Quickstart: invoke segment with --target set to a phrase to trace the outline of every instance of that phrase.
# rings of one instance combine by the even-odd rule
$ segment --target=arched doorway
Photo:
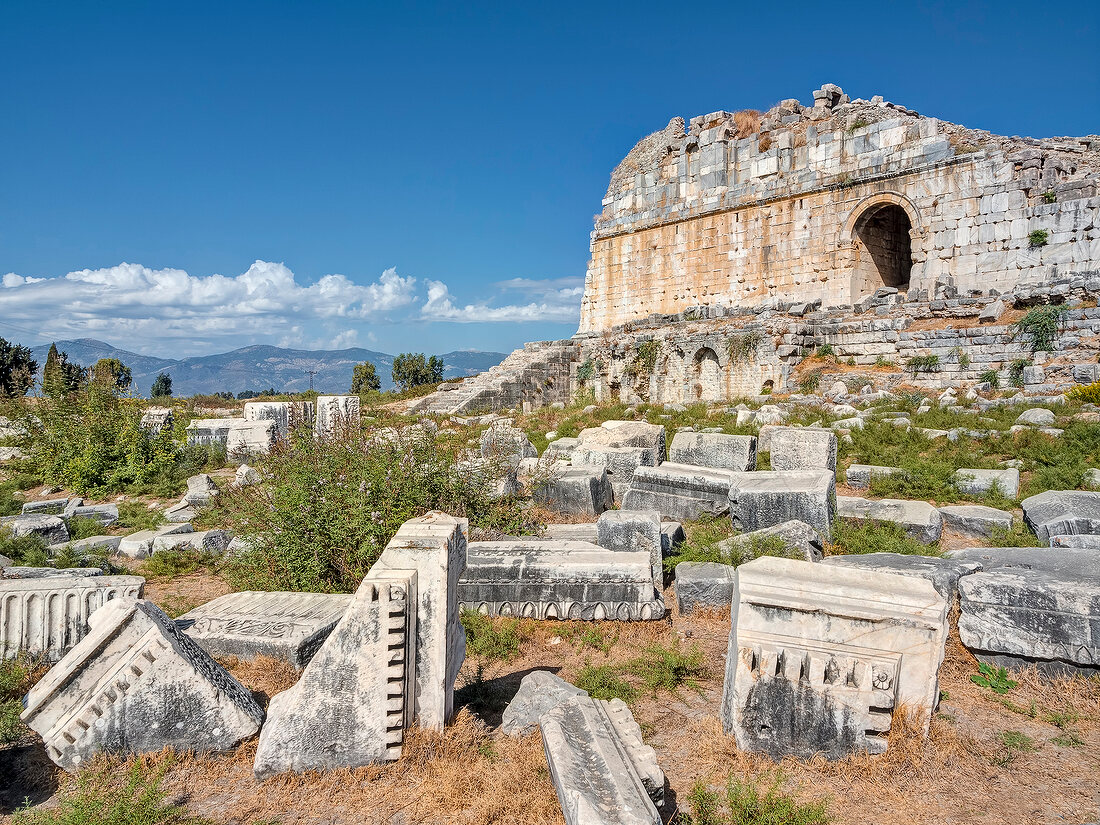
[[[911,235],[912,223],[906,210],[893,202],[871,204],[856,220],[852,230],[852,238],[855,254],[857,294],[868,294],[883,286],[896,288],[902,292],[908,291],[913,263],[913,256]]]
[[[714,350],[708,347],[704,347],[695,354],[693,366],[693,394],[696,400],[705,401],[716,401],[722,399],[722,372],[718,357]]]

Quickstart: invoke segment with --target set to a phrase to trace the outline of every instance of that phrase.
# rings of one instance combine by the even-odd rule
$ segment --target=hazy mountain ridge
[[[354,365],[367,361],[374,363],[385,390],[393,387],[391,373],[394,355],[360,348],[330,351],[295,350],[266,345],[254,345],[224,353],[174,360],[154,357],[119,349],[99,340],[86,338],[56,342],[59,351],[65,351],[71,361],[87,366],[102,358],[117,358],[130,368],[133,374],[133,391],[147,396],[157,374],[163,371],[171,375],[174,395],[181,396],[222,391],[262,390],[271,387],[280,392],[306,391],[310,385],[309,371],[314,371],[313,388],[324,393],[345,393],[350,389]],[[475,351],[453,351],[441,355],[445,365],[445,377],[452,378],[476,374],[498,364],[506,357],[503,353]],[[31,349],[41,372],[49,349],[49,343]]]

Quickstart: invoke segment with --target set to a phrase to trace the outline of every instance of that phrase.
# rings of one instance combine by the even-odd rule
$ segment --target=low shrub
[[[1042,544],[1024,521],[1014,520],[1011,528],[996,526],[992,527],[990,539],[991,546],[998,547],[1040,547]]]
[[[50,561],[46,545],[41,538],[33,534],[13,538],[5,528],[0,527],[0,556],[5,556],[13,560],[17,565],[42,567],[49,566]]]
[[[1066,393],[1067,400],[1085,403],[1100,404],[1100,381],[1085,385],[1078,385]]]
[[[1017,335],[1026,335],[1031,353],[1050,350],[1065,321],[1066,307],[1059,305],[1045,305],[1031,308],[1022,318],[1012,326]],[[1043,233],[1045,243],[1045,232],[1038,230]]]
[[[169,579],[196,572],[202,568],[215,573],[222,561],[222,555],[216,552],[189,547],[181,549],[163,550],[154,553],[140,565],[142,576],[152,579]]]
[[[1049,241],[1049,231],[1042,229],[1030,231],[1028,238],[1029,242],[1029,246],[1035,248],[1045,246]]]
[[[145,503],[137,501],[125,501],[118,504],[119,518],[114,527],[135,531],[155,529],[165,523],[165,517],[161,511],[150,507]]]
[[[724,795],[710,790],[703,782],[696,782],[688,795],[689,815],[686,821],[691,825],[827,825],[832,821],[827,814],[827,801],[799,803],[794,795],[784,789],[785,779],[781,772],[770,778],[753,779],[730,773]]]
[[[991,389],[998,389],[1000,381],[999,371],[995,369],[990,369],[981,373],[978,378],[979,382],[988,383]]]
[[[1018,686],[1018,682],[1010,678],[1006,667],[998,667],[985,663],[979,663],[979,674],[971,675],[970,679],[973,683],[986,688],[997,694],[1002,695],[1007,693],[1014,688]]]
[[[620,670],[616,665],[585,665],[579,673],[576,680],[576,686],[586,691],[592,698],[604,700],[619,699],[628,703],[633,702],[638,696],[638,690],[629,682],[622,678]]]
[[[847,519],[837,519],[832,526],[832,533],[826,555],[845,555],[884,552],[911,555],[940,556],[942,552],[937,545],[926,545],[907,535],[902,527],[892,522],[858,521]]]
[[[906,368],[915,376],[919,373],[937,372],[940,368],[940,360],[938,355],[922,355],[910,357],[906,362]]]
[[[69,520],[68,527],[71,539],[76,540],[99,536],[108,534],[108,530],[98,521],[92,518],[77,516]]]
[[[653,644],[643,648],[641,655],[631,660],[625,667],[626,671],[640,679],[645,689],[654,695],[659,691],[676,692],[681,686],[701,692],[698,680],[705,677],[707,672],[702,652],[697,647],[685,652],[677,646],[667,647],[660,644]]]
[[[22,698],[49,666],[45,658],[40,656],[31,656],[22,653],[15,657],[8,659],[0,659],[0,745],[12,744],[23,738],[29,731],[22,723],[19,718],[23,709]]]

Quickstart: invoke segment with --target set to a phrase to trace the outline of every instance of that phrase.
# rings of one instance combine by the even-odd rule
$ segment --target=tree
[[[428,384],[438,383],[443,380],[444,364],[441,358],[433,356],[427,359],[423,353],[403,353],[395,357],[392,370],[393,381],[404,390]]]
[[[98,386],[120,392],[125,391],[132,384],[132,373],[129,367],[125,366],[118,358],[101,358],[91,367],[91,380]]]
[[[371,391],[381,391],[381,382],[374,364],[370,362],[365,362],[354,366],[353,377],[350,390],[352,394],[361,395]]]
[[[0,336],[0,398],[15,398],[22,397],[33,384],[38,365],[31,357],[31,350],[27,347],[11,343]]]
[[[155,399],[168,397],[172,397],[172,381],[171,376],[167,373],[163,372],[158,374],[153,383],[151,389],[151,397]]]
[[[42,391],[50,398],[61,398],[70,393],[80,390],[87,376],[87,370],[77,364],[70,362],[66,353],[57,351],[56,344],[51,344],[44,369],[42,383]]]

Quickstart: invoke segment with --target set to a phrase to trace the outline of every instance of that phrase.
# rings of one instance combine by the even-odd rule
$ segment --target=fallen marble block
[[[567,825],[661,825],[662,819],[654,802],[656,786],[660,786],[659,804],[663,804],[664,779],[652,748],[644,745],[639,728],[628,708],[621,700],[604,701],[579,697],[553,707],[539,720],[549,769]]]
[[[217,485],[209,474],[202,473],[188,478],[186,482],[187,490],[181,502],[193,507],[202,507],[208,505],[213,498],[218,494],[219,490]]]
[[[359,767],[375,762],[394,761],[400,757],[405,729],[413,722],[413,684],[417,614],[417,574],[412,569],[392,578],[371,575],[362,582],[342,618],[312,658],[293,687],[272,698],[258,744],[254,766],[256,778],[289,772]]]
[[[964,535],[981,538],[991,537],[995,528],[1011,530],[1014,518],[1011,513],[982,505],[950,505],[939,508],[944,525]]]
[[[1053,411],[1043,408],[1032,408],[1024,411],[1015,421],[1019,425],[1025,425],[1045,427],[1050,427],[1055,423],[1056,417]]]
[[[315,434],[320,437],[331,437],[345,429],[356,432],[360,429],[360,398],[355,394],[345,396],[319,396],[316,400],[316,411],[314,421]]]
[[[883,477],[900,472],[899,468],[871,465],[853,464],[846,471],[845,483],[852,489],[868,489],[873,477]]]
[[[778,555],[789,558],[798,558],[811,562],[820,561],[824,554],[824,546],[820,533],[810,525],[798,520],[791,520],[780,524],[745,533],[720,542],[715,546],[731,558],[737,558],[741,561],[748,561],[761,555],[761,550],[778,541],[787,552],[769,552],[768,555]]]
[[[1059,535],[1050,537],[1050,547],[1074,548],[1100,549],[1100,535]]]
[[[841,518],[894,523],[903,528],[907,535],[924,544],[935,544],[942,533],[943,519],[938,509],[926,502],[894,499],[871,500],[855,497],[837,496],[837,515]]]
[[[43,738],[50,759],[66,770],[76,771],[99,753],[155,753],[167,747],[199,753],[228,751],[257,733],[265,715],[247,690],[177,628],[151,601],[115,598],[92,615],[89,634],[60,660],[27,694],[21,720]]]
[[[465,658],[466,636],[460,620],[460,582],[467,566],[468,521],[432,510],[423,516],[406,521],[398,530],[372,568],[368,577],[404,577],[410,570],[416,572],[415,667],[413,677],[413,719],[422,728],[442,730],[453,714],[453,686]]]
[[[605,549],[617,552],[646,552],[650,555],[654,583],[658,590],[663,589],[663,560],[661,522],[659,513],[651,511],[613,510],[603,513],[599,518],[597,524],[597,544]]]
[[[512,425],[500,421],[489,426],[482,435],[480,442],[481,457],[495,462],[501,462],[514,469],[518,466],[520,461],[526,458],[538,458],[537,451],[525,433]]]
[[[158,436],[165,431],[171,431],[173,424],[173,412],[171,408],[167,407],[150,407],[145,410],[140,420],[140,427],[144,430],[148,430],[154,438]]]
[[[953,604],[958,590],[958,583],[961,577],[982,570],[982,563],[963,559],[934,557],[884,552],[831,556],[823,560],[822,564],[880,571],[924,578],[933,584],[936,590],[949,604]]]
[[[66,549],[77,555],[93,555],[116,552],[123,537],[106,535],[86,538],[49,546],[50,556],[56,556],[58,552]]]
[[[1014,468],[1007,469],[958,469],[952,477],[956,488],[961,492],[967,495],[980,496],[985,495],[996,489],[1003,495],[1010,499],[1016,499],[1018,495],[1020,479],[1019,470]]]
[[[849,569],[765,556],[738,567],[721,715],[725,731],[734,735],[739,749],[766,753],[776,760],[786,756],[840,758],[854,751],[882,752],[886,748],[894,708],[904,704],[926,732],[938,696],[937,677],[948,630],[948,603],[927,580],[863,569]]]
[[[276,437],[281,438],[286,436],[293,427],[298,425],[313,426],[315,407],[311,402],[286,402],[254,401],[244,403],[243,414],[245,422],[274,422],[276,429]]]
[[[662,522],[661,528],[662,536],[662,552],[663,556],[670,555],[676,547],[680,546],[686,539],[686,535],[682,525],[676,521]]]
[[[675,591],[678,609],[681,615],[685,615],[700,607],[729,609],[732,601],[736,578],[736,570],[733,566],[710,562],[680,562],[675,569]]]
[[[67,520],[74,518],[84,518],[94,520],[103,527],[110,527],[118,521],[119,513],[117,505],[113,504],[87,505],[78,505],[72,504],[67,506],[62,517]]]
[[[590,448],[597,445],[609,447],[628,447],[653,449],[658,464],[666,459],[666,435],[664,426],[651,424],[641,421],[611,420],[602,423],[599,427],[587,428],[581,431],[578,436],[578,446]]]
[[[756,465],[756,438],[752,436],[715,433],[705,433],[681,431],[676,434],[669,449],[669,460],[676,463],[720,469],[727,469],[737,471],[752,471]]]
[[[539,719],[552,708],[575,697],[588,697],[588,693],[548,671],[537,670],[527,674],[522,680],[518,691],[503,712],[501,730],[507,735],[524,735],[531,732],[538,727]]]
[[[770,452],[771,468],[776,471],[827,470],[835,472],[836,466],[838,441],[835,433],[829,430],[800,427],[779,427],[771,434]]]
[[[596,516],[610,508],[613,503],[613,492],[607,472],[604,468],[573,467],[555,470],[552,477],[533,486],[532,494],[535,501],[549,509],[563,514]]]
[[[184,500],[168,508],[164,512],[164,516],[167,523],[188,523],[194,520],[198,516],[197,509]]]
[[[546,524],[542,538],[549,540],[560,540],[581,541],[596,544],[598,540],[598,530],[597,523],[568,524]],[[525,537],[517,540],[530,540],[531,537]]]
[[[24,502],[20,510],[22,515],[45,515],[60,516],[68,509],[73,502],[78,502],[82,503],[82,499],[62,498]]]
[[[187,445],[196,445],[209,446],[226,444],[231,426],[236,423],[244,420],[240,418],[226,418],[222,419],[195,419],[188,424],[186,430]]]
[[[251,456],[266,455],[274,445],[278,436],[278,429],[275,421],[246,421],[234,422],[227,432],[226,449],[228,457],[239,459]]]
[[[666,462],[657,467],[641,467],[637,469],[622,503],[622,510],[656,510],[663,518],[682,521],[723,514],[729,510],[729,483],[730,471]]]
[[[77,567],[65,568],[6,565],[0,572],[0,579],[34,579],[50,577],[59,577],[82,578],[104,575],[104,571],[97,567]]]
[[[225,552],[233,536],[228,530],[206,530],[158,535],[154,538],[150,552],[154,553],[173,550],[194,550],[202,552],[221,554]]]
[[[577,467],[605,467],[613,484],[629,484],[637,467],[648,466],[655,466],[660,463],[657,447],[613,447],[601,445],[589,445],[581,444],[572,451],[572,466]]]
[[[352,595],[290,592],[238,592],[222,596],[193,609],[176,620],[176,625],[213,657],[234,656],[243,659],[252,659],[261,655],[287,661],[299,670],[305,667],[343,615],[352,599]]]
[[[729,508],[734,528],[746,533],[796,520],[808,524],[827,540],[831,534],[831,526],[836,508],[835,475],[829,470],[810,470],[806,471],[761,471],[731,474],[729,491]]]
[[[32,536],[36,537],[47,545],[63,543],[69,541],[70,535],[64,520],[58,516],[32,514],[7,517],[0,519],[0,535],[6,533],[13,538]]]
[[[1060,535],[1100,534],[1100,493],[1075,491],[1047,491],[1023,500],[1021,504],[1026,522],[1044,544],[1048,544],[1051,536]]]
[[[179,523],[148,530],[138,531],[123,537],[118,546],[118,553],[131,558],[142,559],[152,554],[154,542],[158,537],[171,536],[193,532],[193,526],[188,523]]]
[[[517,541],[473,542],[468,544],[467,567],[459,586],[461,607],[488,615],[520,616],[538,619],[619,620],[627,621],[662,619],[666,609],[654,586],[650,552],[615,552],[586,542],[570,541],[543,541],[522,539]]]
[[[984,571],[964,577],[959,584],[960,607],[959,632],[962,643],[984,662],[1014,668],[1035,665],[1042,674],[1052,676],[1079,674],[1087,676],[1100,675],[1100,551],[1068,548],[978,548],[954,554],[955,558],[963,557],[980,560]]]

